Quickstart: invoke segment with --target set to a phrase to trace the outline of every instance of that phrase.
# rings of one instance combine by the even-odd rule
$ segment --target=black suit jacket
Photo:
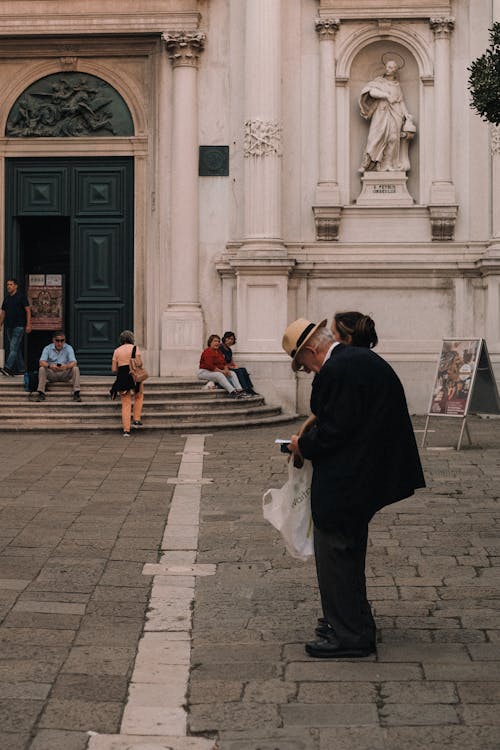
[[[416,488],[426,486],[402,384],[394,371],[386,361],[369,349],[338,344],[313,381],[311,400],[311,410],[317,417],[316,427],[299,439],[299,445],[302,455],[313,462],[313,477],[311,491],[312,514],[315,525],[321,529],[347,527],[368,521],[376,511],[386,505],[411,496]]]

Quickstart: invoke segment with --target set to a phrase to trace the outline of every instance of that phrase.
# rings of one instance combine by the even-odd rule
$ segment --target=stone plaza
[[[500,745],[500,504],[500,420],[471,418],[472,446],[458,451],[445,449],[457,442],[457,424],[452,420],[433,420],[427,448],[421,451],[428,487],[410,499],[384,509],[371,522],[367,567],[369,591],[379,629],[377,656],[356,660],[326,661],[307,658],[303,643],[311,639],[319,608],[313,561],[301,562],[287,556],[278,533],[262,518],[262,493],[269,487],[280,487],[286,479],[286,460],[274,444],[275,437],[286,437],[298,425],[222,431],[207,435],[144,431],[126,442],[118,435],[97,432],[11,435],[0,446],[0,603],[0,747],[4,750],[339,750],[497,750]],[[424,419],[414,418],[418,439]]]

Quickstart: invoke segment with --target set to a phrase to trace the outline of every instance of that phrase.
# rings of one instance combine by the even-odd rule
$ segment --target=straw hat
[[[292,357],[292,369],[296,372],[299,368],[296,362],[297,355],[319,328],[324,327],[327,323],[327,318],[316,324],[305,319],[299,318],[288,326],[283,336],[282,343],[282,347],[289,356]]]

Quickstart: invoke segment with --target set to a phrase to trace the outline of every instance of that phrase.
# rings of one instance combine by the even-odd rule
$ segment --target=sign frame
[[[485,339],[479,337],[443,338],[438,361],[422,439],[421,448],[425,447],[429,424],[431,417],[443,417],[463,419],[456,449],[460,450],[464,434],[466,433],[470,446],[472,442],[467,422],[467,418],[470,412],[479,413],[500,414],[500,398]],[[474,348],[471,354],[471,344]]]

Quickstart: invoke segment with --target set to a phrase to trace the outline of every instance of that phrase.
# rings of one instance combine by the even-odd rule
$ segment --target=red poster
[[[29,284],[27,294],[31,310],[31,321],[33,330],[55,330],[63,327],[63,291],[62,284],[54,285],[45,283],[41,285]]]
[[[463,417],[465,416],[480,352],[481,339],[453,339],[443,341],[429,412],[430,415],[437,416],[441,415]]]

